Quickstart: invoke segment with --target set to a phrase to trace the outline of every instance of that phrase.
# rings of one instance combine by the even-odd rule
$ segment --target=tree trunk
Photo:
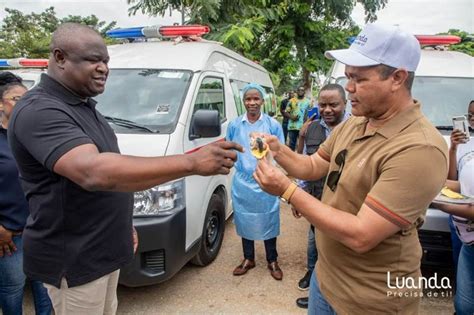
[[[303,83],[302,85],[304,86],[306,93],[307,96],[311,97],[311,83],[310,71],[307,69],[303,67],[303,75],[302,80],[303,78]]]

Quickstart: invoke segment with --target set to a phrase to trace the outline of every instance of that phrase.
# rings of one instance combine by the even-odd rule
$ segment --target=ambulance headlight
[[[133,212],[134,216],[151,216],[168,215],[179,211],[185,208],[185,183],[184,179],[166,183],[147,190],[134,193],[134,208]]]

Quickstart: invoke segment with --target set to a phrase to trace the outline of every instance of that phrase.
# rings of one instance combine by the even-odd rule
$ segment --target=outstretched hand
[[[237,159],[237,152],[235,151],[243,152],[243,147],[235,142],[223,141],[206,145],[193,154],[193,160],[195,173],[198,175],[207,176],[221,174],[225,175],[230,173],[230,169],[234,166],[234,164]]]
[[[290,185],[291,181],[285,174],[271,163],[268,159],[261,159],[258,163],[255,171],[253,175],[256,181],[263,190],[268,193],[277,196],[281,196]]]

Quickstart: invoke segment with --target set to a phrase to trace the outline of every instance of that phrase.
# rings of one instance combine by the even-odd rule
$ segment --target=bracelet
[[[293,182],[291,182],[287,189],[285,191],[280,197],[289,204],[290,203],[290,199],[296,190],[298,186]]]

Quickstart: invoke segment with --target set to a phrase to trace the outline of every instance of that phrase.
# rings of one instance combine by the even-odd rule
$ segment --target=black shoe
[[[312,271],[307,271],[303,278],[299,280],[298,287],[299,289],[304,291],[309,289],[310,281],[312,273]]]
[[[297,306],[301,308],[306,309],[308,308],[309,298],[307,297],[303,297],[301,298],[297,298],[296,302]]]

